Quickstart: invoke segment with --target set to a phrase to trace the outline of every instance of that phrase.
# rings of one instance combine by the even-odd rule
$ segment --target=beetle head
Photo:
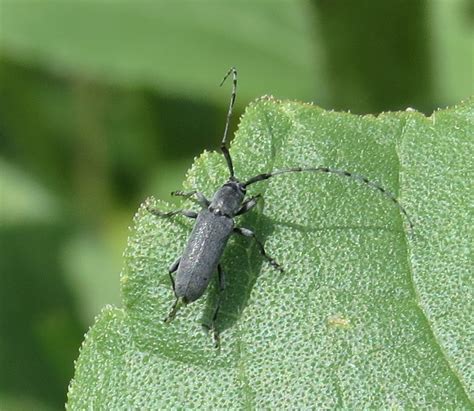
[[[240,208],[246,193],[246,189],[241,183],[234,179],[231,179],[220,188],[215,194],[208,209],[218,215],[224,215],[230,217],[234,216]]]

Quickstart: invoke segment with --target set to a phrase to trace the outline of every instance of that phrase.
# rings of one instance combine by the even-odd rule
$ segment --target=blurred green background
[[[83,336],[103,305],[120,305],[119,280],[128,227],[139,204],[150,194],[172,202],[169,191],[180,188],[187,168],[203,149],[217,149],[223,129],[230,88],[217,86],[231,64],[239,69],[239,85],[233,131],[248,102],[266,93],[280,98],[311,101],[327,109],[346,110],[357,113],[374,113],[411,107],[428,114],[436,108],[454,104],[473,94],[474,22],[474,0],[320,0],[316,1],[250,0],[101,1],[21,0],[2,0],[0,8],[0,409],[62,409],[68,384]]]

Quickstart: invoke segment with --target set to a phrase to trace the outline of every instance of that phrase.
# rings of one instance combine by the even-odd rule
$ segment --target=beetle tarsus
[[[186,304],[186,303],[182,297],[177,297],[172,307],[170,312],[166,318],[163,321],[168,324],[174,319],[177,313],[182,306]]]
[[[266,253],[263,243],[260,242],[253,231],[243,227],[234,227],[233,232],[238,234],[253,239],[257,245],[260,253],[269,263],[273,267],[279,271],[283,273],[284,271],[281,265],[277,263],[277,261]]]
[[[182,215],[189,218],[196,219],[198,214],[194,211],[190,210],[185,210],[181,209],[172,211],[164,212],[157,209],[149,206],[147,205],[146,207],[147,211],[154,215],[155,216],[162,218],[168,218],[173,217],[177,215]]]

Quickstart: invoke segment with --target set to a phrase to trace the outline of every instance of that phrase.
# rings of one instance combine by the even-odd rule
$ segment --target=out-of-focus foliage
[[[299,0],[292,2],[279,2],[276,8],[271,0],[250,3],[222,1],[130,2],[118,2],[113,7],[107,2],[95,1],[77,2],[45,0],[41,2],[6,2],[4,8],[10,19],[5,20],[4,46],[8,50],[12,49],[19,58],[41,64],[55,64],[74,73],[89,72],[97,77],[114,83],[153,87],[161,93],[190,96],[194,99],[221,101],[217,88],[210,89],[209,84],[217,84],[222,72],[232,64],[238,65],[246,85],[239,96],[245,100],[264,93],[278,92],[306,99],[312,98],[316,83],[321,83],[321,76],[315,74],[315,65],[318,55],[314,40],[315,28],[307,14],[311,11],[309,3]],[[44,25],[45,19],[54,19],[55,25]]]
[[[217,148],[225,117],[229,89],[216,87],[230,64],[239,67],[237,116],[249,101],[263,94],[315,102],[327,108],[373,113],[412,106],[428,113],[436,107],[452,104],[472,94],[473,26],[472,2],[465,0],[358,2],[358,9],[343,1],[219,1],[136,2],[0,0],[0,327],[0,408],[19,409],[26,403],[61,409],[82,335],[105,303],[119,304],[118,281],[130,218],[143,198],[150,194],[169,200],[169,191],[179,188],[193,157],[206,148]]]

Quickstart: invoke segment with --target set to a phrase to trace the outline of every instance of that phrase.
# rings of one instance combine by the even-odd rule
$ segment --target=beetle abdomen
[[[216,215],[206,209],[200,212],[183,253],[177,272],[175,282],[175,292],[177,297],[183,297],[187,302],[191,302],[197,299],[203,294],[216,270],[218,264],[234,226],[233,220],[227,216]]]

